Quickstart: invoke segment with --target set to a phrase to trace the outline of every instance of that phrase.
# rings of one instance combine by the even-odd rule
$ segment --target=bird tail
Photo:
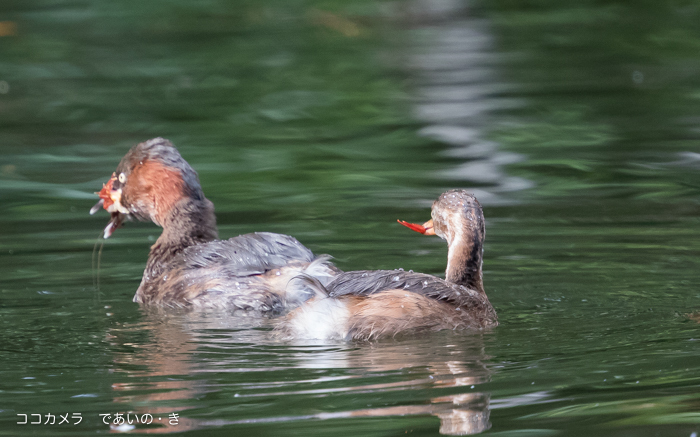
[[[316,278],[307,273],[301,273],[290,280],[287,285],[286,292],[288,296],[298,296],[300,301],[306,301],[315,297],[320,298],[328,297],[328,292],[324,285]]]
[[[331,263],[332,256],[325,254],[317,256],[304,270],[304,273],[317,279],[318,279],[321,284],[326,285],[331,282],[334,277],[341,272]]]

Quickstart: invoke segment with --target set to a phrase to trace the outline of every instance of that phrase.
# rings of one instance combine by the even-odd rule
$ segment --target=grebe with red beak
[[[302,276],[290,282],[288,289],[313,291],[314,297],[289,313],[277,327],[280,336],[295,338],[370,340],[418,331],[473,329],[477,330],[498,326],[497,316],[483,289],[482,264],[485,226],[482,208],[474,196],[463,190],[452,190],[442,194],[432,207],[432,219],[422,225],[399,222],[425,235],[436,235],[446,240],[449,247],[446,280],[430,275],[399,270],[359,271],[340,273],[327,285],[310,276]]]

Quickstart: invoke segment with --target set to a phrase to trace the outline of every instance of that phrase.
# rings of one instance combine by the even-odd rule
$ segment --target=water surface
[[[700,57],[700,4],[693,2],[651,4],[501,1],[476,4],[457,1],[193,2],[104,3],[36,0],[4,2],[0,7],[0,360],[0,435],[90,435],[106,432],[286,435],[646,435],[689,436],[700,431],[700,288],[700,202]],[[447,252],[443,241],[408,232],[394,220],[427,221],[432,200],[448,188],[469,188],[483,202],[487,223],[484,281],[502,325],[486,333],[444,332],[365,343],[276,341],[265,322],[217,315],[146,311],[132,303],[157,226],[130,222],[103,245],[99,237],[108,217],[87,215],[98,190],[131,145],[157,135],[171,139],[198,172],[206,195],[215,203],[222,239],[256,230],[292,234],[317,253],[330,253],[341,269],[401,268],[442,275]],[[153,425],[108,426],[99,414],[152,415]],[[43,425],[19,425],[23,414],[41,414]]]

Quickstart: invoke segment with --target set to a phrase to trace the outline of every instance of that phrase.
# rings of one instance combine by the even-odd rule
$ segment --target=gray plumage
[[[474,196],[463,190],[450,190],[439,197],[432,207],[432,219],[423,225],[407,224],[409,228],[428,235],[437,235],[448,242],[448,263],[445,280],[430,275],[399,270],[359,271],[340,273],[327,284],[322,284],[312,278],[305,277],[290,283],[290,289],[305,290],[314,295],[306,303],[291,312],[277,327],[281,335],[314,338],[335,338],[359,340],[368,340],[420,331],[434,331],[444,329],[480,329],[498,326],[497,316],[484,291],[481,271],[485,228],[482,208]]]
[[[152,276],[145,274],[134,300],[140,303],[153,303],[168,306],[210,308],[223,308],[276,314],[300,304],[312,296],[301,290],[291,289],[287,292],[287,284],[294,276],[311,272],[326,284],[338,271],[329,261],[328,256],[314,257],[312,252],[291,236],[271,233],[253,233],[238,236],[227,240],[209,242],[188,247],[162,268],[163,272]]]
[[[239,276],[246,276],[260,274],[273,269],[282,267],[293,261],[312,263],[315,257],[312,252],[293,237],[281,234],[261,232],[236,236],[228,240],[220,240],[189,247],[183,253],[185,260],[186,266],[193,269],[202,268],[221,267]]]
[[[327,292],[330,297],[338,297],[346,295],[369,296],[387,290],[399,289],[422,295],[431,299],[448,303],[456,307],[464,308],[470,311],[479,311],[484,317],[496,320],[496,314],[488,300],[485,294],[473,289],[448,282],[440,278],[427,274],[394,270],[379,270],[375,271],[356,271],[340,273],[326,287]]]
[[[134,297],[135,302],[169,307],[210,308],[276,313],[296,307],[310,297],[305,290],[286,289],[290,278],[302,274],[316,277],[324,284],[339,271],[329,262],[329,257],[317,257],[293,237],[271,233],[246,234],[222,241],[217,239],[218,235],[213,205],[203,194],[196,171],[185,161],[170,141],[162,138],[155,138],[134,146],[122,159],[116,171],[100,193],[101,200],[98,207],[110,202],[112,218],[105,232],[106,237],[127,218],[153,222],[163,228],[163,232],[152,246],[141,283]]]

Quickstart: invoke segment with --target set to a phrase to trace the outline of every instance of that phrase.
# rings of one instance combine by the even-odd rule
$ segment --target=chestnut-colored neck
[[[449,243],[448,262],[446,273],[446,280],[484,293],[482,274],[483,245],[485,230],[483,217],[463,232],[457,233]]]
[[[155,277],[166,270],[166,266],[176,258],[187,247],[216,240],[218,236],[213,204],[207,199],[202,197],[201,199],[183,198],[170,209],[162,220],[163,232],[156,242],[151,248],[147,265],[143,279]]]

